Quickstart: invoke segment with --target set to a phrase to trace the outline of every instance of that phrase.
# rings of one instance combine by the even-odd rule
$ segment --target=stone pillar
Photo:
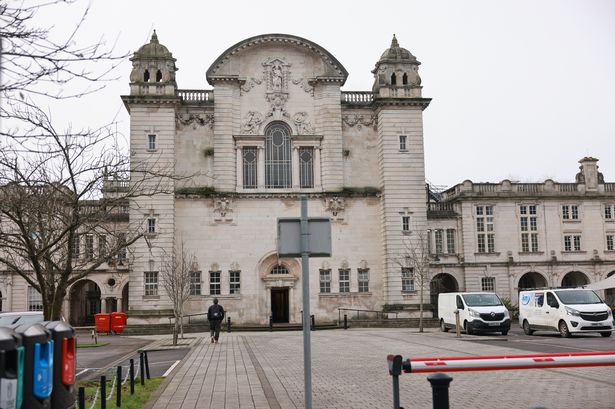
[[[106,313],[106,297],[102,295],[101,296],[101,313]]]
[[[292,150],[292,188],[295,189],[299,189],[300,183],[300,176],[299,171],[300,173],[299,158],[299,147],[295,146],[294,146]]]
[[[321,149],[319,146],[314,148],[314,188],[318,189],[318,190],[322,189],[321,172]]]
[[[237,174],[236,181],[236,188],[239,189],[243,188],[244,185],[243,180],[243,171],[242,167],[243,163],[242,158],[242,150],[240,147],[236,147],[236,176]]]
[[[265,154],[263,146],[258,146],[257,149],[257,185],[259,190],[264,189],[265,185]]]

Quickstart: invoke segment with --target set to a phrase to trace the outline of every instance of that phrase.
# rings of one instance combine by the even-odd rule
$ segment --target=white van
[[[465,330],[467,334],[472,334],[476,332],[500,332],[506,336],[511,326],[510,314],[499,298],[496,293],[482,292],[467,292],[465,293],[440,293],[438,296],[438,316],[440,320],[440,329],[445,332],[452,328],[456,327],[455,311],[459,310],[460,325]]]
[[[612,311],[593,290],[580,288],[542,289],[519,291],[519,323],[526,335],[530,335],[536,330],[559,331],[562,337],[569,337],[573,333],[598,332],[604,337],[609,337],[614,329]]]

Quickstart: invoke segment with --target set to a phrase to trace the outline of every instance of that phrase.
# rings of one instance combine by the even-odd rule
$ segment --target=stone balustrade
[[[517,183],[506,180],[499,183],[474,183],[468,180],[447,190],[442,193],[442,200],[449,200],[461,195],[481,195],[486,196],[509,195],[521,196],[528,195],[583,195],[586,191],[586,186],[582,183],[559,183],[549,179],[542,183]],[[598,189],[593,191],[599,193],[615,193],[615,183],[598,184]]]
[[[181,98],[183,102],[188,103],[209,103],[214,101],[214,95],[213,90],[177,90],[177,95]]]
[[[370,105],[373,101],[374,97],[373,92],[369,91],[341,91],[341,101],[343,104],[366,105]]]

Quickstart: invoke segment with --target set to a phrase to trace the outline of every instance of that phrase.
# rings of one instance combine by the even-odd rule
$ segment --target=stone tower
[[[165,46],[159,43],[155,30],[150,41],[135,52],[131,59],[133,67],[130,77],[130,95],[122,97],[130,116],[131,188],[140,193],[131,201],[130,212],[131,227],[145,232],[145,237],[134,243],[130,249],[131,262],[129,296],[130,302],[129,310],[131,322],[135,323],[144,322],[140,318],[150,317],[149,322],[156,322],[150,318],[153,313],[168,315],[171,306],[162,288],[146,285],[147,281],[160,283],[161,266],[165,259],[173,255],[175,222],[174,195],[174,181],[169,177],[175,173],[175,154],[176,108],[181,101],[176,95],[177,87],[175,79],[176,66],[174,57]]]
[[[407,50],[400,47],[394,35],[390,47],[382,55],[372,72],[375,78],[373,87],[374,103],[378,120],[378,156],[382,194],[381,226],[383,241],[384,267],[384,285],[385,303],[390,304],[410,303],[414,304],[418,302],[416,294],[410,291],[402,291],[402,274],[401,269],[411,246],[420,246],[422,241],[426,240],[426,198],[422,111],[428,106],[430,99],[422,98],[421,91],[421,82],[418,72],[419,61]],[[419,290],[416,278],[415,289]]]

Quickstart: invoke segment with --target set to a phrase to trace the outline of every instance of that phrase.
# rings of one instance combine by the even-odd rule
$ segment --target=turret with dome
[[[172,55],[168,48],[159,43],[158,37],[155,30],[154,30],[149,43],[145,44],[137,51],[133,55],[129,60],[132,61],[133,67],[130,78],[131,95],[154,95],[175,96],[177,85],[175,79],[175,73],[178,69],[175,65],[176,60]]]
[[[391,46],[383,53],[372,72],[375,78],[373,89],[375,98],[421,98],[421,79],[418,73],[418,66],[421,64],[411,52],[404,48],[400,47],[397,38],[393,35]]]

